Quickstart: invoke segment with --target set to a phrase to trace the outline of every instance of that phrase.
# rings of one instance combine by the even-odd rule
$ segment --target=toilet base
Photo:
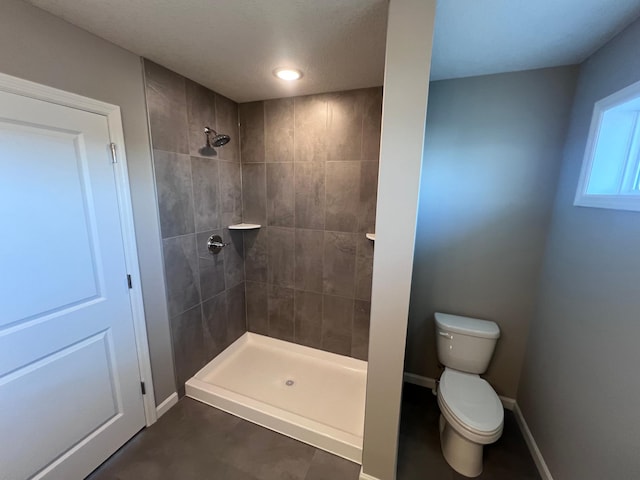
[[[448,464],[457,472],[468,477],[477,477],[482,473],[483,465],[483,445],[469,441],[454,430],[452,426],[448,424],[444,417],[440,414],[440,435],[441,447],[443,455]]]

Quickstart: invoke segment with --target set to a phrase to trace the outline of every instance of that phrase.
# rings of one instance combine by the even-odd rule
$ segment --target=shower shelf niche
[[[229,230],[251,230],[260,229],[262,225],[256,224],[245,223],[241,223],[239,224],[235,224],[228,227]]]

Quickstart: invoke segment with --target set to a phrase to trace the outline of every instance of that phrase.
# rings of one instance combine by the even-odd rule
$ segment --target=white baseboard
[[[171,408],[177,404],[178,400],[178,395],[175,391],[160,404],[156,407],[157,417],[158,419],[163,415]]]
[[[506,410],[513,411],[516,405],[516,400],[512,398],[498,395],[500,396],[499,397],[503,405],[503,406]]]
[[[504,408],[513,412],[516,420],[530,452],[538,470],[542,480],[553,480],[551,473],[542,455],[515,399],[503,396],[499,396]],[[404,381],[408,383],[428,388],[433,390],[436,386],[436,380],[432,378],[419,375],[407,372],[404,372]],[[378,479],[364,473],[361,468],[359,480],[378,480]]]
[[[436,387],[436,380],[432,378],[422,376],[408,372],[404,372],[404,382],[421,386],[426,388],[433,389]]]
[[[504,408],[513,412],[520,429],[542,479],[545,480],[554,480],[539,449],[515,399],[503,396],[499,396]],[[432,378],[426,377],[411,373],[405,371],[404,376],[405,382],[431,389],[436,388],[436,380]],[[373,478],[361,473],[360,480],[370,480]]]
[[[428,388],[433,390],[436,386],[436,380],[432,378],[419,375],[407,372],[404,372],[404,381],[408,383]],[[516,403],[515,399],[508,397],[503,396],[499,396],[504,408],[511,411],[515,409],[514,408]]]
[[[364,473],[361,466],[361,468],[359,476],[359,480],[380,480],[370,475]]]
[[[527,424],[519,407],[516,402],[514,409],[513,408],[514,415],[536,465],[540,475],[543,480],[554,480],[548,467]]]

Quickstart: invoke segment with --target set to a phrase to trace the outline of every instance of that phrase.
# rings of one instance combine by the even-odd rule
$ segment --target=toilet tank
[[[495,322],[435,312],[436,342],[439,362],[447,367],[464,372],[479,374],[483,373],[487,370],[500,334],[499,327]]]

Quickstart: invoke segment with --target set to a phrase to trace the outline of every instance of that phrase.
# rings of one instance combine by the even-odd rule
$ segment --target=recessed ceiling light
[[[290,81],[298,80],[302,77],[302,73],[299,69],[283,68],[277,68],[272,72],[275,76],[283,80]]]

